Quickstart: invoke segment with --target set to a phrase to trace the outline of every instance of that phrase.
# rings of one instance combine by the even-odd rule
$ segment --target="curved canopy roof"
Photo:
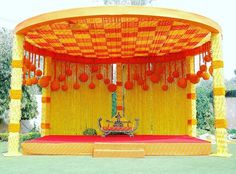
[[[113,58],[127,58],[150,57],[164,56],[170,54],[191,50],[200,46],[209,41],[212,32],[221,32],[220,26],[210,19],[194,14],[181,11],[148,7],[130,7],[99,7],[81,8],[54,12],[45,14],[31,18],[17,25],[15,30],[17,34],[21,34],[25,35],[26,41],[35,47],[55,53],[84,58],[96,58],[100,59]]]

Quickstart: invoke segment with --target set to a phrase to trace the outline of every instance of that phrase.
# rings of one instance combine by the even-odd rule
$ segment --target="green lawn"
[[[146,174],[150,173],[163,174],[163,173],[188,174],[194,173],[201,174],[236,174],[236,145],[229,145],[230,150],[232,154],[234,154],[231,158],[209,157],[163,157],[146,157],[142,159],[124,159],[98,158],[75,156],[32,156],[10,157],[3,157],[0,153],[0,174],[60,174],[93,174],[91,173],[102,174],[106,173],[113,174],[128,174],[132,173],[139,174]],[[0,152],[6,152],[6,143],[0,142]]]

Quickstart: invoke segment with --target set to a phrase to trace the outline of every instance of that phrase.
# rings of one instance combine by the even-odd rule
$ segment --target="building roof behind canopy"
[[[150,57],[167,56],[171,54],[179,53],[191,50],[200,46],[209,41],[211,33],[220,32],[221,28],[217,23],[205,17],[194,14],[181,11],[148,7],[122,7],[99,7],[81,8],[61,11],[45,14],[31,18],[17,25],[16,30],[16,34],[24,34],[26,42],[40,49],[59,54],[68,55],[81,58],[97,59],[118,58],[133,58]]]

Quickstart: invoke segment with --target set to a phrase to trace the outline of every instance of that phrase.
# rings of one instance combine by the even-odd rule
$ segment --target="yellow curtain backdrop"
[[[53,135],[59,134],[62,135],[82,135],[84,130],[87,128],[92,128],[96,129],[98,133],[102,133],[98,131],[98,118],[101,117],[105,120],[111,118],[111,103],[112,101],[111,94],[108,90],[106,85],[104,84],[103,80],[97,80],[93,75],[93,81],[96,85],[95,89],[89,89],[90,78],[87,83],[83,83],[78,80],[81,86],[78,90],[73,89],[73,84],[75,80],[75,76],[73,73],[73,77],[68,77],[67,82],[69,88],[66,92],[61,90],[55,92],[51,92],[51,125],[50,134]]]
[[[129,120],[134,120],[134,118],[140,118],[140,123],[136,133],[138,134],[173,135],[183,135],[188,133],[187,128],[187,121],[189,116],[191,112],[191,108],[186,98],[187,94],[187,90],[178,87],[176,78],[174,83],[168,84],[169,88],[166,92],[161,89],[161,86],[164,84],[163,79],[157,84],[152,83],[148,78],[147,83],[149,87],[149,91],[145,91],[135,82],[135,87],[131,90],[125,90],[124,101],[124,112],[125,117]],[[186,65],[185,68],[187,70]]]

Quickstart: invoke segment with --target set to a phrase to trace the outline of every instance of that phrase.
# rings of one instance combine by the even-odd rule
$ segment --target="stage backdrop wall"
[[[55,92],[51,92],[51,100],[50,119],[51,125],[50,134],[71,135],[82,135],[84,130],[87,128],[95,128],[98,132],[98,119],[100,116],[105,120],[110,119],[111,115],[111,103],[112,101],[111,92],[108,91],[107,86],[103,82],[103,80],[99,81],[93,76],[93,81],[96,85],[95,89],[89,89],[90,78],[86,83],[79,82],[81,86],[78,90],[73,89],[73,84],[75,80],[75,77],[71,77],[67,79],[67,83],[70,88],[65,92],[61,90]]]
[[[128,120],[133,120],[136,118],[140,118],[139,127],[136,134],[153,134],[158,135],[162,134],[171,135],[179,135],[188,134],[187,123],[189,116],[191,117],[191,107],[190,102],[187,98],[187,93],[189,87],[186,89],[179,88],[176,83],[177,79],[173,84],[168,84],[169,88],[166,92],[161,89],[161,86],[165,83],[163,78],[157,85],[147,80],[147,83],[149,87],[149,91],[144,91],[141,87],[137,85],[136,81],[134,89],[125,91],[124,99],[125,107],[124,113]],[[186,67],[187,72],[188,70],[188,63]],[[146,78],[149,79],[149,77]],[[190,83],[187,84],[190,85]]]

